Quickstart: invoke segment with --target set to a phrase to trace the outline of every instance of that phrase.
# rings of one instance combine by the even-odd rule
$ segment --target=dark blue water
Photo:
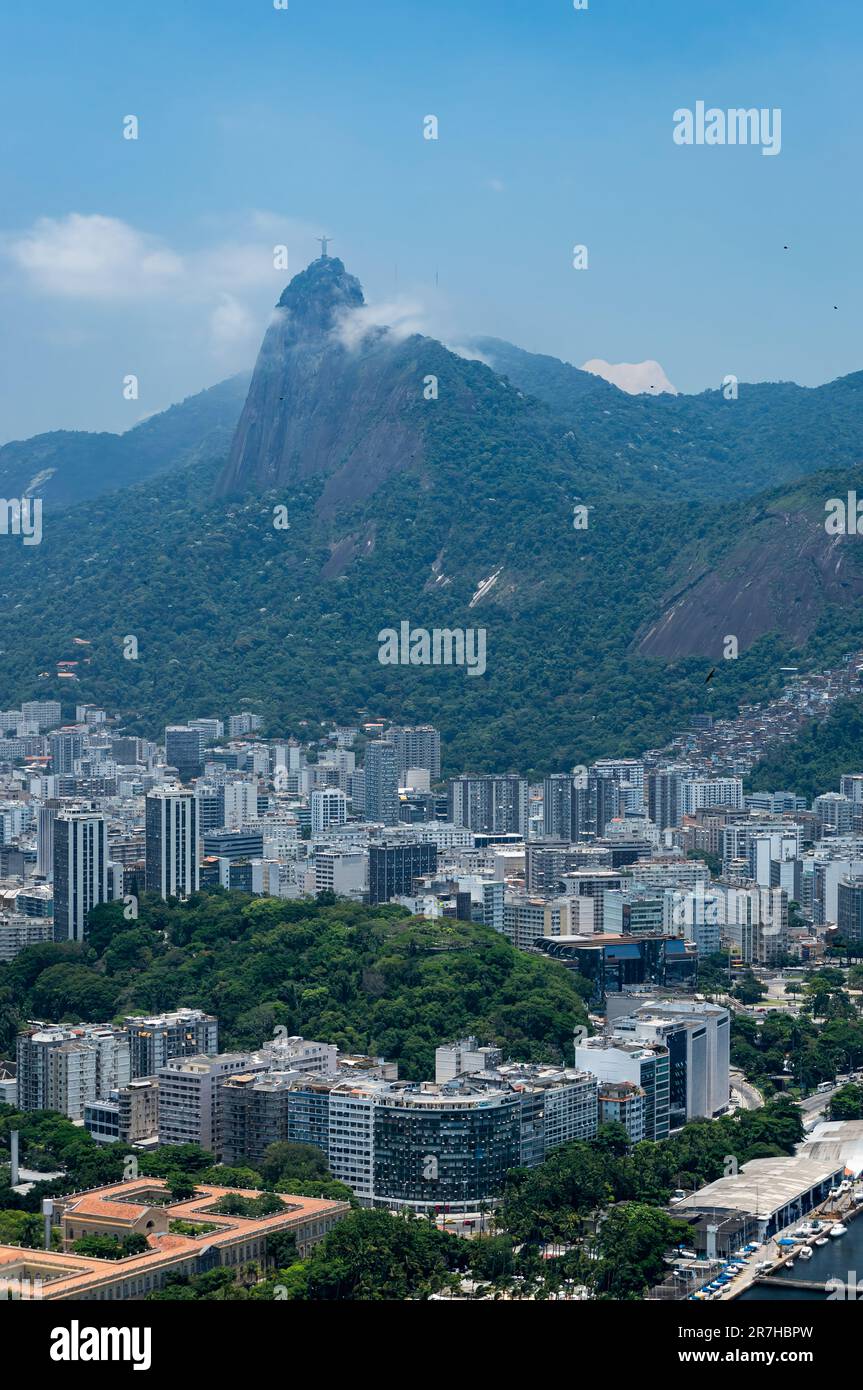
[[[773,1277],[780,1280],[798,1279],[822,1283],[831,1279],[838,1279],[849,1285],[863,1284],[863,1218],[851,1219],[846,1235],[837,1239],[830,1238],[828,1246],[821,1247],[813,1246],[813,1258],[802,1261],[796,1258],[792,1270],[780,1271]],[[827,1296],[823,1293],[789,1288],[785,1290],[775,1286],[750,1288],[735,1301],[821,1301]],[[863,1297],[863,1286],[857,1297]]]

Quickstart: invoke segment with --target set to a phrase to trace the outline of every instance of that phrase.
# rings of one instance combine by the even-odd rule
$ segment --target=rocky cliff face
[[[420,431],[413,417],[422,390],[418,359],[421,338],[398,342],[379,327],[364,331],[362,320],[364,296],[359,282],[337,258],[321,257],[293,279],[278,302],[263,342],[229,457],[216,488],[220,495],[275,489],[312,476],[328,475],[320,506],[325,512],[369,496],[393,473],[415,465],[421,457]]]
[[[692,656],[721,659],[727,635],[736,635],[741,652],[772,631],[802,648],[831,608],[858,604],[863,596],[863,569],[860,536],[826,534],[824,523],[824,499],[833,493],[816,482],[791,497],[775,499],[739,517],[726,530],[731,543],[705,565],[695,558],[677,573],[674,589],[665,596],[660,614],[638,639],[637,650],[646,657],[674,662]]]

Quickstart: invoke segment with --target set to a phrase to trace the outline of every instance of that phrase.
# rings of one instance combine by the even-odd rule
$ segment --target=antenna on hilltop
[[[327,236],[316,238],[322,246],[321,259],[325,259],[328,258],[328,245],[332,238]]]

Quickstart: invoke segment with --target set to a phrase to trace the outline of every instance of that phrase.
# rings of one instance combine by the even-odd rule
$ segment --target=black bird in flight
[[[716,669],[714,666],[706,678],[705,683],[709,683],[715,673]]]

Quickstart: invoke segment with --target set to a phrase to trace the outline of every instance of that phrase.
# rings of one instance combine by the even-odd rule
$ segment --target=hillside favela
[[[95,0],[41,32],[37,16],[10,17],[3,66],[21,132],[3,154],[9,192],[0,245],[7,338],[0,403],[0,1303],[45,1360],[125,1363],[147,1373],[219,1368],[223,1301],[246,1348],[288,1327],[282,1303],[429,1303],[427,1326],[469,1302],[565,1321],[582,1342],[616,1335],[620,1302],[665,1371],[698,1362],[826,1367],[863,1288],[863,545],[863,380],[859,349],[859,146],[851,95],[827,166],[806,114],[821,88],[841,107],[861,45],[862,15],[814,16],[819,57],[793,21],[803,4],[729,0],[726,26],[682,3],[436,4],[154,4],[140,15]],[[69,119],[45,129],[46,95]]]

